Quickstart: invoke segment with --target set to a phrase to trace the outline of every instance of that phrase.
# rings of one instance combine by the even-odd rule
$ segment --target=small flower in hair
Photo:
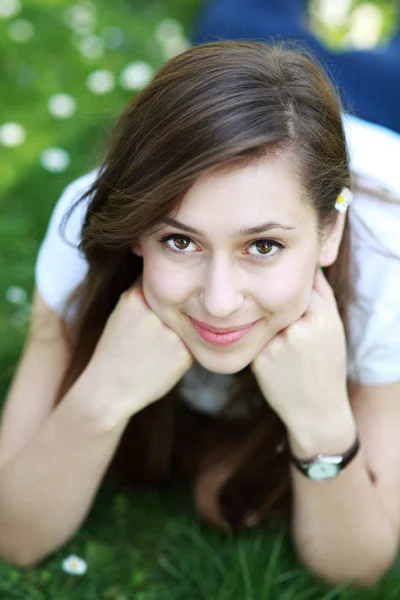
[[[337,198],[336,203],[334,208],[341,212],[345,212],[352,201],[353,199],[353,194],[348,187],[344,187],[340,193]]]

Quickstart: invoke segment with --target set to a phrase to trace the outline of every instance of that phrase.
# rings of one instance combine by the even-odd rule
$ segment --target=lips
[[[246,324],[234,327],[226,328],[221,328],[213,327],[207,324],[190,317],[193,322],[194,322],[203,328],[215,333],[223,334],[238,331],[249,328],[252,324],[253,325],[256,321],[251,322]]]
[[[241,326],[235,330],[232,330],[221,332],[221,330],[213,331],[201,325],[196,321],[190,318],[190,320],[194,329],[200,337],[208,343],[214,346],[229,346],[243,339],[256,325],[259,321],[254,322],[249,325]]]

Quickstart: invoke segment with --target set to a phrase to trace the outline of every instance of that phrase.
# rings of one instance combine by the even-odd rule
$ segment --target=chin
[[[226,354],[227,355],[219,354],[214,354],[214,356],[208,354],[193,352],[195,360],[205,369],[211,372],[221,374],[232,374],[240,372],[250,364],[254,357],[249,358],[248,355],[243,354],[237,356]]]

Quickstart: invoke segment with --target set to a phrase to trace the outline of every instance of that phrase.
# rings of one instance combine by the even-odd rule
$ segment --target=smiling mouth
[[[229,328],[219,328],[210,326],[207,324],[190,317],[191,321],[193,322],[202,328],[214,333],[219,334],[224,334],[231,333],[247,329],[254,325],[258,321],[254,321],[247,324]]]
[[[239,329],[222,332],[220,331],[213,331],[200,325],[196,320],[190,318],[192,326],[196,332],[204,341],[213,346],[228,347],[238,342],[244,338],[249,334],[259,321],[256,321],[247,326],[243,326]]]

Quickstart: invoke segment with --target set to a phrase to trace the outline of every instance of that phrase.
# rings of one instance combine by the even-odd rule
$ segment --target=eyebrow
[[[242,229],[240,229],[232,233],[230,237],[243,237],[245,236],[259,234],[269,230],[274,229],[294,230],[295,227],[279,223],[280,222],[270,221],[258,226]],[[161,221],[165,224],[170,225],[197,235],[204,236],[202,232],[181,222],[176,219],[168,217]]]

